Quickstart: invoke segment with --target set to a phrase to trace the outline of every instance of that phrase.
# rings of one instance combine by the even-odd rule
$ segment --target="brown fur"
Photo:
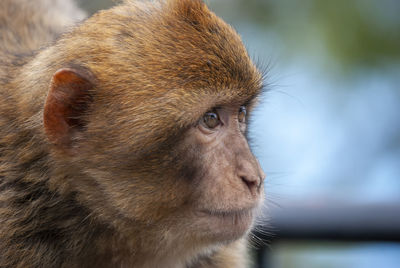
[[[191,211],[193,207],[208,201],[196,201],[215,191],[209,202],[220,204],[219,195],[230,201],[225,207],[247,200],[235,186],[229,193],[210,186],[208,193],[195,187],[204,183],[200,180],[213,160],[201,158],[203,147],[196,147],[189,130],[207,110],[213,107],[235,103],[239,104],[252,101],[261,89],[261,76],[250,60],[237,34],[199,0],[174,0],[159,2],[128,1],[112,9],[100,12],[66,33],[56,43],[35,52],[68,28],[58,26],[56,16],[61,10],[43,11],[49,1],[3,0],[0,5],[0,28],[2,37],[0,46],[0,267],[245,267],[244,234],[234,234],[224,239],[199,230],[208,225],[206,221],[196,220]],[[79,128],[71,124],[67,131],[68,143],[58,142],[58,133],[65,130],[54,131],[52,121],[46,121],[45,102],[47,108],[52,89],[61,83],[54,74],[62,68],[88,74],[86,92],[90,100],[85,103],[85,109],[79,112]],[[31,33],[26,30],[27,25],[36,29]],[[49,14],[38,20],[36,15]],[[51,130],[45,129],[47,123]]]
[[[1,36],[0,51],[5,52],[24,53],[29,53],[54,40],[60,33],[64,32],[66,28],[83,19],[86,15],[75,6],[73,2],[58,0],[43,0],[37,1],[15,0],[2,0],[0,3],[0,30]]]

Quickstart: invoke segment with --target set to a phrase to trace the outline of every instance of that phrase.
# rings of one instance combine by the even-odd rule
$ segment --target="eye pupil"
[[[244,123],[246,118],[247,113],[246,108],[245,106],[241,106],[239,109],[238,116],[238,120],[239,122]]]
[[[209,128],[213,128],[217,127],[220,123],[220,121],[217,113],[215,112],[207,112],[203,117],[203,121],[205,125]]]

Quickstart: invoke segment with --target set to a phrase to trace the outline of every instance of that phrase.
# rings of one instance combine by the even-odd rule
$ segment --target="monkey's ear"
[[[68,149],[72,144],[74,135],[85,127],[85,123],[83,118],[92,100],[90,92],[94,86],[91,74],[85,70],[64,68],[57,71],[53,76],[49,92],[45,103],[43,116],[44,122],[44,129],[47,136],[51,143],[61,146],[64,149]]]

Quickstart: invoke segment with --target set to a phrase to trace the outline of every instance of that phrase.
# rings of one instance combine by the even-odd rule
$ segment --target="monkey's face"
[[[110,197],[106,202],[112,205],[111,209],[117,210],[119,215],[138,223],[142,223],[150,230],[164,229],[170,234],[177,234],[186,241],[221,242],[228,242],[239,238],[247,233],[251,226],[258,207],[263,198],[263,181],[265,176],[257,160],[251,152],[245,135],[249,116],[250,105],[238,105],[239,101],[233,104],[227,103],[216,105],[199,116],[188,126],[175,132],[171,127],[178,125],[175,112],[165,113],[163,134],[161,138],[155,129],[149,130],[140,145],[133,141],[131,146],[128,142],[121,142],[124,136],[134,137],[137,128],[120,125],[124,131],[115,141],[103,134],[101,140],[107,140],[107,145],[115,151],[106,165],[93,166],[91,176],[107,192],[102,194],[102,199]],[[87,152],[89,154],[102,145],[96,144]],[[153,140],[152,146],[148,147],[145,140]],[[154,117],[162,117],[157,112]],[[100,168],[105,173],[98,173]],[[152,123],[156,118],[149,119]],[[105,151],[104,158],[108,157]],[[168,110],[168,106],[163,109]],[[136,157],[136,152],[140,152]]]

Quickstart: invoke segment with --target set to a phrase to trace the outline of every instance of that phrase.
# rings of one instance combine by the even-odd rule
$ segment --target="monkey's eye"
[[[213,129],[220,125],[221,123],[219,116],[217,112],[218,111],[213,110],[213,111],[206,112],[203,116],[201,122],[202,120],[203,125],[210,129]]]
[[[241,123],[245,123],[246,119],[246,117],[247,113],[246,108],[245,106],[241,106],[239,109],[238,114],[238,121]]]

